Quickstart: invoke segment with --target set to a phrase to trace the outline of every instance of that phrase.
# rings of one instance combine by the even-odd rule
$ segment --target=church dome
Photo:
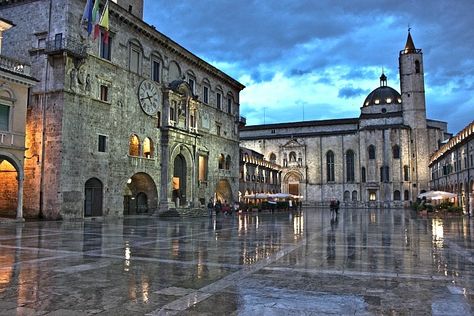
[[[402,100],[401,99],[401,95],[394,89],[388,86],[387,85],[387,77],[382,73],[380,80],[380,86],[371,92],[366,98],[363,104],[364,107],[374,105],[401,104]]]

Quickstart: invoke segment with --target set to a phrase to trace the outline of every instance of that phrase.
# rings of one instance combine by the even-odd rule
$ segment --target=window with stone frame
[[[401,199],[401,192],[399,190],[395,190],[393,194],[393,200],[396,201],[400,201]]]
[[[355,191],[352,191],[352,201],[357,201],[357,191],[353,190]]]
[[[224,169],[225,162],[225,158],[223,154],[221,154],[219,155],[218,164],[218,169]]]
[[[111,53],[112,48],[113,38],[110,34],[106,35],[105,31],[101,29],[100,38],[100,57],[107,60],[111,61],[112,51]],[[107,40],[104,39],[108,38],[107,39]]]
[[[231,166],[231,159],[230,155],[227,155],[225,163],[225,168],[226,170],[230,170]]]
[[[355,178],[355,174],[354,170],[355,164],[355,155],[353,151],[352,150],[348,150],[346,153],[346,181],[349,182],[354,182]]]
[[[156,82],[160,82],[161,80],[161,64],[162,64],[161,60],[158,56],[154,55],[152,55],[151,58],[151,79]]]
[[[361,169],[361,182],[364,183],[366,182],[366,169],[367,168],[363,167]]]
[[[370,160],[371,158],[371,160],[376,158],[376,154],[375,147],[374,145],[370,145],[368,148],[368,155]]]
[[[10,106],[2,104],[0,104],[0,130],[3,131],[9,131],[10,125]]]
[[[221,136],[221,125],[220,123],[216,123],[216,134],[217,136]]]
[[[331,182],[335,181],[335,169],[334,154],[332,151],[328,151],[326,154],[326,160],[327,182]]]
[[[210,103],[209,102],[209,88],[206,86],[204,86],[203,89],[203,102],[206,104]]]
[[[139,157],[140,155],[140,142],[139,137],[135,134],[134,134],[130,136],[129,143],[129,155],[132,156]]]
[[[107,136],[103,135],[98,135],[98,152],[106,152],[107,146]]]
[[[403,167],[403,171],[404,181],[409,181],[409,167],[410,166],[406,165]]]
[[[132,43],[130,43],[129,50],[129,70],[134,73],[139,74],[140,74],[141,66],[141,57],[142,55],[141,50],[139,46]]]
[[[109,100],[109,88],[108,86],[104,84],[100,84],[99,93],[100,93],[99,98],[101,101],[108,102]]]
[[[409,200],[409,192],[410,191],[406,190],[404,192],[404,200],[407,201]]]
[[[221,110],[222,106],[221,101],[222,103],[222,94],[219,92],[217,92],[216,97],[216,103],[217,109]]]
[[[230,115],[232,112],[232,96],[229,95],[227,98],[227,111]]]
[[[153,142],[149,137],[146,137],[143,142],[143,157],[148,158],[153,158],[154,151],[154,147]]]
[[[199,170],[198,171],[198,178],[199,182],[207,182],[208,178],[208,157],[207,155],[199,154],[198,162],[198,166]]]
[[[394,145],[392,148],[392,151],[393,159],[400,159],[400,147],[398,145]]]

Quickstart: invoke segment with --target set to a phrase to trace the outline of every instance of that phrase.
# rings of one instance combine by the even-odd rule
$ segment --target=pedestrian
[[[222,209],[222,205],[220,201],[221,200],[217,200],[215,204],[215,210],[216,216]]]
[[[210,198],[208,203],[207,205],[208,213],[209,217],[212,217],[212,212],[213,214],[214,208],[213,200],[214,199]]]
[[[336,216],[337,216],[339,209],[340,205],[340,201],[338,200],[336,200],[335,208]]]
[[[330,206],[331,218],[333,218],[335,214],[336,210],[336,202],[335,200],[331,200],[330,202]]]

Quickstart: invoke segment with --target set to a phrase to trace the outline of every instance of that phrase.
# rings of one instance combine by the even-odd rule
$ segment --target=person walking
[[[212,214],[214,210],[214,206],[212,198],[210,199],[209,200],[209,201],[207,205],[208,212],[208,216],[211,217],[212,217]]]

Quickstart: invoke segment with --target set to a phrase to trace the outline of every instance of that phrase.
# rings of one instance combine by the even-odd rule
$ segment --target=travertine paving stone
[[[99,221],[4,223],[0,227],[0,315],[314,315],[473,315],[474,296],[473,221],[469,217],[419,218],[409,210],[393,209],[377,210],[343,209],[337,218],[332,218],[328,209],[308,209],[299,212],[270,214],[266,212],[207,218],[180,218],[163,220],[151,217],[137,217]]]

